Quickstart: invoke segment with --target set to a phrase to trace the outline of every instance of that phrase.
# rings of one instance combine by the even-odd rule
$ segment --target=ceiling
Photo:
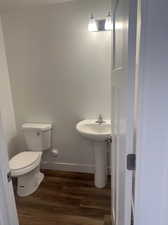
[[[77,1],[75,0],[0,0],[0,11],[4,9],[20,7],[35,5],[46,5],[60,3],[68,2]]]

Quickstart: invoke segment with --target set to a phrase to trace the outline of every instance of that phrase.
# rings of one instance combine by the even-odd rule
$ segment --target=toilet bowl
[[[40,165],[42,154],[42,152],[24,151],[26,152],[22,152],[14,156],[9,162],[9,164],[11,172],[12,177],[18,178],[17,179],[17,194],[22,197],[27,196],[31,194],[37,190],[44,177],[44,176],[40,171]]]
[[[48,123],[25,123],[22,125],[22,129],[27,151],[22,152],[16,155],[11,159],[9,163],[12,177],[16,177],[17,179],[17,194],[20,196],[27,196],[31,194],[36,191],[42,181],[44,177],[44,176],[40,171],[40,164],[43,152],[51,148],[51,134],[52,124]]]

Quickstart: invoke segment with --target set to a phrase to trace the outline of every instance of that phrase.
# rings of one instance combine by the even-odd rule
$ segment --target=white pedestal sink
[[[80,121],[76,126],[77,131],[84,137],[94,142],[94,146],[95,164],[95,186],[99,188],[101,188],[105,187],[107,178],[107,155],[106,140],[110,138],[111,138],[111,124],[110,120],[104,120],[103,123],[100,124],[96,122],[98,120],[82,120],[84,121]]]

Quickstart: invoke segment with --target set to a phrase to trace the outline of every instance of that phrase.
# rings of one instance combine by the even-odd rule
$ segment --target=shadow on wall
[[[9,142],[8,145],[8,154],[10,160],[14,155],[16,155],[18,153],[17,144],[18,143],[17,136],[13,137],[12,137]]]

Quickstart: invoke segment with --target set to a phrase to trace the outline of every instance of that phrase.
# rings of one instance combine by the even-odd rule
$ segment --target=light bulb
[[[97,23],[93,15],[93,13],[90,18],[88,26],[88,30],[91,32],[95,32],[98,31]]]
[[[112,17],[109,11],[107,18],[106,16],[105,26],[105,30],[112,30],[113,28],[113,27]]]

